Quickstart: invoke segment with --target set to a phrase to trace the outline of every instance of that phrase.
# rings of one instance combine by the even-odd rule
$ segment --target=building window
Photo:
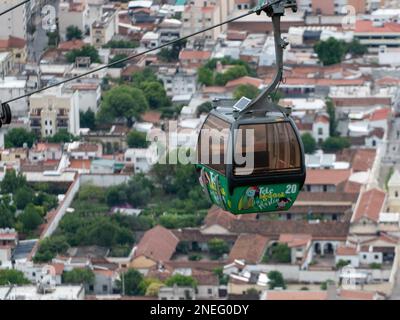
[[[323,129],[322,128],[318,128],[318,135],[322,135],[323,133]]]
[[[399,196],[399,192],[397,191],[395,191],[395,197],[398,198]]]
[[[210,288],[208,288],[207,291],[210,296],[212,293],[212,289]]]
[[[379,255],[374,255],[374,259],[377,260],[379,259]]]
[[[328,188],[327,185],[323,185],[323,192],[327,192]]]
[[[103,292],[107,292],[108,288],[108,286],[107,285],[103,285],[102,288]]]

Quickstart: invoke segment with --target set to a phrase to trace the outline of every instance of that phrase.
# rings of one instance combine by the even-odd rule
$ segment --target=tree
[[[140,285],[143,279],[143,275],[138,271],[134,269],[127,269],[129,270],[121,275],[121,280],[116,281],[117,286],[121,292],[129,296],[141,295],[142,294],[141,290]],[[126,292],[122,292],[123,290]]]
[[[24,187],[28,185],[27,184],[26,177],[20,172],[17,174],[13,169],[11,170],[7,170],[5,175],[0,185],[1,189],[1,193],[4,194],[14,193],[19,189]]]
[[[201,114],[205,113],[207,114],[212,110],[213,106],[211,102],[207,101],[198,106],[196,112],[198,118]]]
[[[80,127],[83,128],[89,128],[90,130],[94,130],[96,127],[96,122],[95,113],[89,108],[88,110],[84,112],[82,110],[80,113]]]
[[[336,263],[336,268],[339,269],[341,269],[350,264],[350,261],[345,260],[341,259]]]
[[[206,86],[212,86],[214,83],[213,75],[213,71],[205,67],[200,67],[198,70],[198,82]]]
[[[137,207],[141,207],[149,202],[153,192],[153,186],[151,182],[148,178],[142,174],[137,174],[130,179],[127,184],[126,191],[128,201],[132,206]]]
[[[330,137],[324,141],[322,145],[322,147],[323,151],[328,153],[331,152],[336,152],[342,150],[342,149],[350,147],[350,142],[348,138],[344,137]]]
[[[105,48],[122,48],[120,49],[127,48],[137,48],[139,45],[140,44],[136,41],[115,40],[112,40],[107,43],[107,44],[102,47]]]
[[[353,41],[348,44],[347,45],[346,51],[349,53],[350,53],[355,56],[361,56],[367,53],[368,52],[368,48],[364,45],[361,44],[358,39],[354,39]]]
[[[337,126],[336,113],[335,106],[332,100],[333,99],[327,98],[326,103],[327,112],[329,116],[330,122],[330,136],[333,137],[337,135]]]
[[[176,43],[175,43],[169,48],[164,48],[159,52],[157,56],[163,61],[167,62],[171,62],[178,61],[179,59],[179,55],[181,51],[186,45],[187,41],[186,40],[184,41],[180,41]]]
[[[48,137],[47,136],[47,141],[51,143],[65,143],[75,141],[79,139],[79,138],[70,133],[65,129],[60,129],[59,131],[52,136]]]
[[[127,136],[127,143],[130,148],[147,148],[149,144],[148,140],[147,142],[146,134],[138,131],[132,130]]]
[[[97,49],[94,47],[90,45],[85,45],[80,49],[74,49],[66,54],[67,61],[70,63],[75,63],[77,57],[89,57],[92,64],[93,63],[100,63],[100,57]]]
[[[235,89],[234,94],[234,99],[238,100],[244,97],[251,99],[254,99],[259,93],[259,89],[252,85],[248,84],[244,85],[240,85]]]
[[[59,34],[57,30],[53,32],[47,32],[46,34],[48,38],[48,46],[51,47],[56,47],[58,45],[59,39]]]
[[[116,64],[111,67],[116,68],[121,68],[125,67],[126,63],[126,61],[124,62],[115,63],[118,61],[124,59],[128,57],[126,54],[116,54],[111,60],[110,58],[109,64],[116,63]]]
[[[126,187],[125,185],[121,185],[119,186],[112,186],[108,188],[107,187],[106,196],[106,201],[108,205],[108,206],[112,207],[116,205],[120,205],[126,203],[127,201]]]
[[[152,282],[148,287],[145,293],[145,296],[156,297],[157,297],[160,289],[164,286],[166,286],[163,283],[159,282]]]
[[[170,277],[165,281],[165,285],[171,287],[175,285],[176,285],[179,287],[190,287],[195,288],[197,285],[197,281],[192,277],[179,274],[176,274]]]
[[[76,39],[82,39],[82,31],[76,26],[71,25],[67,27],[66,32],[66,38],[68,41]]]
[[[326,280],[325,282],[321,283],[320,288],[321,290],[326,291],[329,285],[332,285],[336,283],[332,280]]]
[[[124,85],[113,88],[105,94],[104,98],[99,114],[100,121],[109,122],[116,118],[122,117],[126,119],[129,125],[132,125],[132,117],[139,118],[141,114],[148,109],[148,103],[146,98],[141,90],[136,88],[131,87]]]
[[[39,210],[32,204],[29,204],[24,210],[22,214],[18,217],[19,221],[22,223],[22,227],[24,232],[29,232],[34,230],[41,224],[43,220]]]
[[[215,238],[208,241],[208,248],[210,253],[214,259],[218,259],[219,258],[224,254],[229,252],[229,247],[227,243],[223,240],[221,239]]]
[[[325,65],[331,65],[336,64],[341,62],[346,52],[346,46],[343,41],[339,41],[332,37],[325,41],[320,41],[315,44],[314,50],[317,54],[320,61]]]
[[[0,228],[9,228],[13,226],[15,222],[15,207],[10,206],[9,204],[2,201],[0,204]]]
[[[135,87],[140,88],[143,83],[148,82],[155,82],[159,81],[156,75],[150,67],[147,67],[142,70],[143,71],[135,72],[132,76],[132,85]]]
[[[228,69],[224,74],[225,78],[224,80],[227,81],[223,84],[225,84],[230,81],[248,75],[248,71],[246,67],[243,65],[237,65]]]
[[[36,139],[35,135],[23,128],[14,128],[10,130],[9,130],[5,136],[5,147],[8,148],[18,148],[23,147],[24,143],[26,143],[29,148],[31,148]]]
[[[279,263],[290,263],[291,261],[291,251],[287,244],[280,243],[270,249],[272,250],[271,255],[271,256],[273,260]]]
[[[95,275],[93,271],[87,268],[81,269],[76,268],[70,271],[67,271],[63,273],[63,283],[72,284],[83,284],[86,286],[93,285],[95,280]]]
[[[141,84],[140,88],[142,89],[150,107],[150,108],[155,109],[166,107],[171,105],[171,101],[170,100],[167,96],[163,84],[157,81],[149,81]]]
[[[142,295],[148,295],[152,296],[149,294],[147,294],[148,290],[148,288],[154,284],[158,284],[159,285],[158,288],[165,285],[158,279],[156,278],[144,278],[140,283],[139,285],[140,291]],[[154,291],[155,288],[151,289]],[[158,294],[158,291],[157,292]]]
[[[64,236],[61,236],[51,236],[42,240],[39,244],[39,248],[33,259],[34,263],[42,263],[51,261],[57,254],[64,254],[69,249],[69,245]]]
[[[314,154],[314,153],[316,150],[317,145],[316,141],[312,135],[309,133],[307,132],[303,134],[302,133],[301,137],[304,147],[305,153],[310,154]]]
[[[17,209],[22,210],[29,204],[33,202],[34,195],[32,190],[26,187],[22,187],[24,188],[19,188],[15,194],[14,199]]]
[[[7,269],[3,269],[5,270],[0,270],[0,286],[13,285],[25,285],[30,283],[31,282],[27,279],[26,279],[23,272],[17,270]]]
[[[269,284],[270,291],[276,288],[281,288],[285,289],[286,288],[286,284],[281,272],[277,271],[271,271],[268,273],[268,277],[270,281]]]

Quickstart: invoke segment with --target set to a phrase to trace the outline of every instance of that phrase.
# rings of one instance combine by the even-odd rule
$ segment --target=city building
[[[91,37],[91,44],[96,47],[99,48],[109,42],[118,32],[118,22],[119,24],[118,15],[118,11],[114,9],[106,9],[108,10],[103,9],[103,12],[100,18],[92,23],[90,31]]]
[[[30,113],[29,111],[30,124],[32,131],[36,134],[43,137],[52,136],[63,129],[74,135],[78,135],[80,127],[79,122],[79,109],[77,93],[67,93],[63,92],[62,87],[56,87],[30,96]]]
[[[2,26],[0,29],[0,40],[6,40],[10,38],[10,37],[14,37],[23,39],[27,39],[27,17],[28,7],[29,3],[17,8],[1,16],[0,17],[0,25]],[[2,0],[0,3],[0,13],[20,3],[20,0]]]

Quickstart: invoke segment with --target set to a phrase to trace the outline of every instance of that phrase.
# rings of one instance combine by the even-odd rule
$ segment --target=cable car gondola
[[[12,119],[12,115],[10,107],[8,103],[2,103],[1,105],[0,114],[0,128],[1,128],[3,124],[10,124]],[[1,100],[0,102],[1,103]]]
[[[290,116],[290,111],[272,102],[270,96],[282,79],[283,69],[283,50],[287,44],[281,37],[280,26],[280,19],[287,7],[297,11],[296,2],[291,0],[281,0],[265,6],[256,13],[266,12],[272,19],[275,42],[277,72],[271,85],[252,101],[244,97],[238,101],[235,105],[228,107],[221,105],[215,107],[206,118],[199,136],[197,149],[199,180],[210,201],[227,211],[236,214],[283,211],[287,210],[292,206],[304,184],[306,174],[304,156],[304,150],[299,133],[294,122]]]

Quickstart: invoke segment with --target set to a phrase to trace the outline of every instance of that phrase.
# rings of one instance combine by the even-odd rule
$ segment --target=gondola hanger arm
[[[281,18],[285,13],[285,9],[290,9],[294,12],[297,12],[297,5],[296,0],[282,0],[268,1],[262,1],[259,2],[265,2],[254,9],[254,10],[258,16],[264,11],[268,17],[271,17],[272,21],[274,37],[276,61],[276,72],[271,84],[260,93],[247,107],[242,110],[239,114],[247,113],[255,110],[277,111],[276,109],[288,115],[288,110],[274,105],[273,110],[268,107],[271,105],[270,96],[274,91],[282,80],[283,76],[283,51],[289,43],[281,38]]]

